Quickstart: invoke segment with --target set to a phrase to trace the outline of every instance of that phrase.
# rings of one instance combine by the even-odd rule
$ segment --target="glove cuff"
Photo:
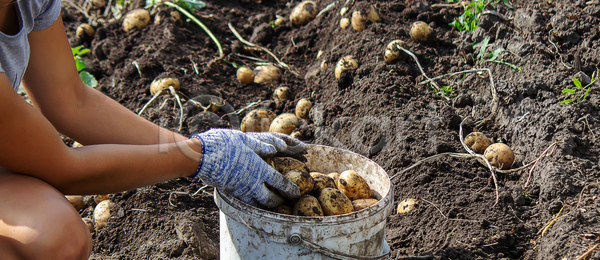
[[[202,153],[200,162],[198,167],[196,171],[190,177],[193,181],[198,182],[202,181],[205,185],[209,185],[213,186],[217,183],[222,181],[214,178],[218,176],[216,173],[220,172],[220,163],[222,163],[219,158],[223,159],[226,155],[221,154],[223,151],[216,150],[215,147],[218,147],[219,140],[219,136],[215,136],[216,133],[208,131],[202,134],[195,134],[190,137],[190,139],[193,138],[197,139],[201,142],[202,146]]]

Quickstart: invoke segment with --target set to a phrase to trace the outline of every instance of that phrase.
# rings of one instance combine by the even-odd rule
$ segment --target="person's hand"
[[[301,195],[298,187],[266,163],[261,157],[268,157],[276,154],[289,155],[306,153],[306,145],[299,141],[286,135],[274,133],[245,133],[236,130],[222,129],[213,129],[203,133],[196,134],[191,137],[199,140],[202,145],[202,157],[198,169],[191,177],[196,180],[201,180],[204,184],[212,186],[230,194],[248,204],[255,205],[261,204],[268,207],[273,207],[282,203],[283,199],[275,192],[271,188],[278,190],[290,198],[296,198]]]

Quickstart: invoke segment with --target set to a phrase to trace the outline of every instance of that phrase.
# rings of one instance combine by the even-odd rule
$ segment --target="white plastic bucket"
[[[367,181],[379,202],[367,209],[342,215],[319,217],[309,217],[280,214],[250,206],[227,194],[215,190],[215,201],[220,210],[220,259],[233,260],[237,259],[244,260],[267,259],[271,260],[286,259],[389,259],[391,252],[385,238],[386,219],[390,215],[393,205],[393,189],[388,175],[382,167],[365,157],[346,150],[318,145],[310,145],[307,156],[307,164],[310,170],[326,173],[353,169]]]

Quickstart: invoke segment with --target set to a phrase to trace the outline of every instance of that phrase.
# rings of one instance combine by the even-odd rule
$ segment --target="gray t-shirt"
[[[61,0],[16,0],[17,4],[16,8],[18,12],[20,31],[15,35],[6,35],[0,31],[0,73],[5,73],[15,89],[19,86],[27,67],[30,53],[30,47],[28,41],[28,34],[33,30],[41,30],[46,28],[53,24],[60,15],[61,7]]]

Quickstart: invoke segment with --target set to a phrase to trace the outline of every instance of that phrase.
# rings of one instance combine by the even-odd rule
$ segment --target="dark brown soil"
[[[531,182],[526,186],[530,168],[506,174],[498,173],[499,203],[495,205],[495,189],[488,169],[473,159],[445,158],[435,159],[393,178],[395,204],[409,197],[419,201],[415,209],[405,214],[393,214],[388,218],[386,236],[394,257],[427,256],[434,259],[575,259],[600,242],[600,150],[598,145],[600,92],[596,83],[584,101],[572,104],[560,104],[568,95],[561,92],[565,88],[574,88],[573,77],[591,76],[600,63],[600,2],[559,0],[511,1],[512,8],[498,2],[485,8],[494,12],[482,15],[479,27],[472,33],[459,31],[447,25],[462,14],[462,8],[433,8],[441,1],[370,1],[378,11],[382,20],[369,24],[363,32],[339,28],[340,10],[345,1],[319,0],[319,8],[336,3],[332,9],[304,26],[292,26],[288,23],[272,28],[266,25],[278,15],[286,17],[299,1],[206,1],[207,7],[194,12],[219,39],[227,56],[220,62],[210,63],[218,56],[216,46],[199,26],[191,22],[178,23],[169,18],[172,9],[163,5],[153,10],[154,18],[147,28],[129,33],[122,31],[119,21],[106,20],[103,9],[89,12],[97,22],[94,40],[82,43],[93,51],[86,58],[89,71],[99,79],[99,89],[136,113],[151,97],[147,86],[158,76],[171,76],[181,79],[183,103],[201,94],[223,97],[236,111],[258,100],[268,100],[261,105],[277,113],[293,112],[295,101],[309,97],[315,104],[310,119],[301,124],[302,139],[307,142],[345,148],[369,157],[385,168],[390,176],[427,157],[444,152],[465,152],[458,137],[460,121],[467,116],[464,132],[482,131],[496,142],[508,144],[516,154],[515,168],[536,160],[553,142],[561,142],[551,156],[542,158],[531,173]],[[219,234],[218,209],[214,203],[210,188],[194,194],[202,186],[181,178],[153,186],[111,195],[117,206],[107,228],[95,232],[92,259],[216,259],[218,254]],[[285,69],[280,83],[242,85],[236,81],[234,63],[254,68],[256,63],[231,52],[273,61],[267,54],[254,51],[244,52],[227,26],[232,24],[245,39],[254,38],[291,67],[300,77]],[[446,100],[426,85],[417,84],[424,80],[415,61],[410,57],[389,65],[382,59],[385,46],[393,39],[403,39],[406,49],[414,52],[428,77],[477,68],[489,68],[492,78],[486,71],[441,78],[437,82],[440,86],[451,85],[456,96]],[[162,126],[178,131],[179,111],[173,98],[165,94],[148,107],[143,116]],[[199,120],[188,102],[181,133],[188,135],[214,127],[236,127],[235,120]],[[83,44],[74,37],[77,24],[90,21],[70,5],[64,5],[63,14],[72,46]],[[424,43],[417,43],[409,37],[410,24],[418,19],[433,26],[433,38]],[[516,65],[518,72],[507,65],[476,58],[485,36],[491,36],[486,54],[501,47],[506,50],[497,60]],[[359,69],[343,73],[340,80],[336,80],[333,72],[337,59],[352,54],[360,63]],[[284,85],[291,87],[296,98],[278,106],[270,100],[274,88]],[[477,128],[475,123],[495,113],[492,86],[497,92],[498,113],[489,122]],[[145,1],[133,1],[127,10],[143,6]],[[590,254],[591,259],[600,259],[600,248]],[[345,17],[362,3],[358,1]],[[542,232],[556,215],[553,225]],[[328,66],[321,70],[322,61]]]

